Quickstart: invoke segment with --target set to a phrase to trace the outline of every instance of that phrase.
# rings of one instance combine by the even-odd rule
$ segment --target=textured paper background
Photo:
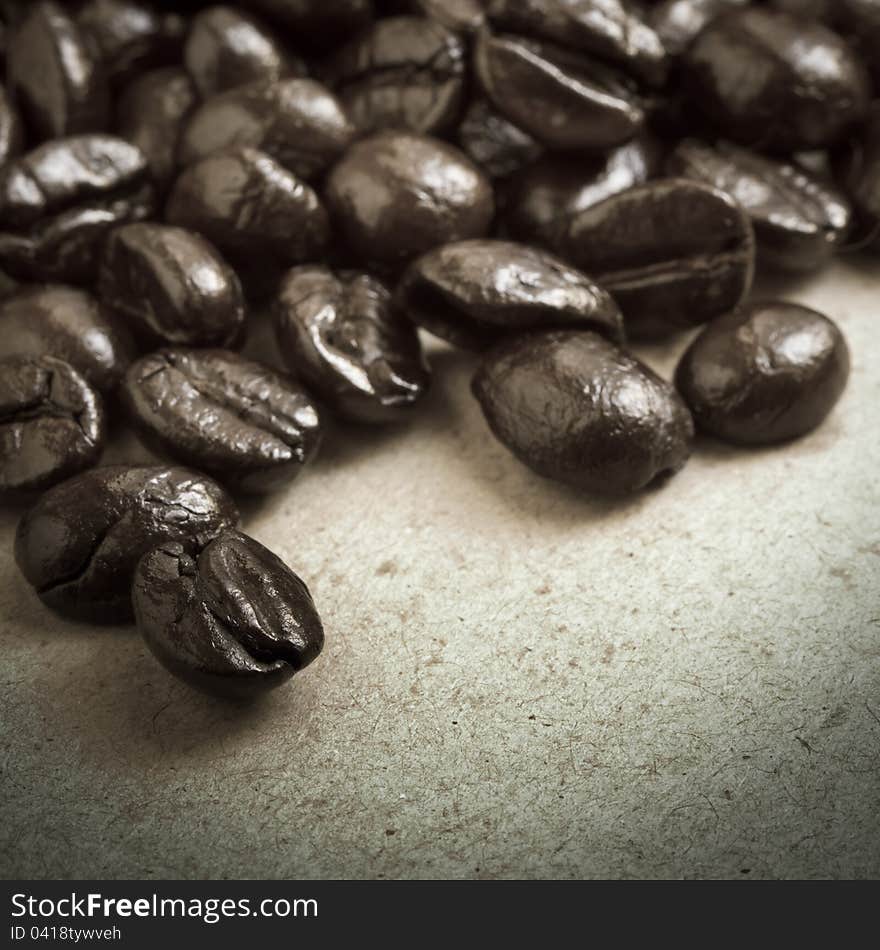
[[[823,428],[794,446],[750,453],[704,443],[688,467],[661,490],[618,505],[588,501],[532,475],[491,440],[468,390],[472,358],[446,349],[435,352],[436,385],[428,407],[410,427],[393,430],[339,430],[330,436],[319,463],[285,494],[246,507],[249,531],[283,555],[309,583],[326,623],[327,648],[317,663],[261,705],[243,710],[194,694],[154,663],[131,628],[95,629],[59,621],[23,586],[10,556],[15,513],[0,514],[0,639],[2,674],[0,870],[7,876],[170,877],[877,876],[880,872],[880,277],[873,275],[844,263],[808,283],[775,288],[835,315],[850,341],[855,366],[846,396]],[[668,374],[680,346],[640,352]]]

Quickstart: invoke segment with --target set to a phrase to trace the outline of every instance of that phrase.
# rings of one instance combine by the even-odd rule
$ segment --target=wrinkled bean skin
[[[399,270],[410,260],[433,247],[450,241],[486,236],[494,214],[493,192],[487,177],[457,149],[438,140],[401,132],[383,132],[354,144],[328,175],[325,193],[331,214],[351,249],[362,263],[382,271]]]
[[[737,306],[750,290],[754,272],[755,244],[753,229],[747,216],[730,196],[704,184],[683,179],[661,179],[635,187],[584,210],[572,218],[561,242],[561,255],[588,274],[610,292],[622,310],[628,337],[659,338],[700,324]]]
[[[794,165],[775,160],[725,143],[719,143],[714,147],[692,139],[681,142],[670,157],[667,168],[671,174],[702,181],[730,194],[748,214],[755,230],[759,260],[781,268],[796,271],[810,271],[825,265],[847,236],[852,222],[851,208],[846,196],[832,185]]]
[[[61,285],[25,286],[0,303],[0,359],[23,357],[38,359],[44,356],[54,357],[69,364],[100,392],[109,393],[117,386],[134,354],[133,345],[128,333],[92,295],[80,289]]]
[[[850,365],[847,345],[838,327],[824,315],[797,304],[781,302],[752,303],[713,322],[702,331],[681,358],[676,374],[676,385],[691,409],[698,428],[725,441],[747,445],[763,445],[792,440],[816,428],[830,412],[845,389]]]
[[[147,554],[136,568],[132,594],[137,626],[152,653],[170,672],[203,691],[234,699],[252,699],[285,682],[319,656],[325,638],[321,622],[306,584],[275,555],[251,538],[237,531],[225,530],[198,552],[188,552],[181,544],[163,544]]]
[[[101,623],[126,622],[132,618],[131,585],[134,570],[141,555],[168,541],[178,541],[189,550],[199,548],[225,528],[235,526],[239,514],[230,496],[214,480],[180,467],[116,465],[90,469],[48,490],[20,520],[15,537],[15,560],[23,575],[46,605],[67,617]]]
[[[379,20],[369,29],[351,41],[334,56],[328,68],[328,77],[344,108],[361,133],[389,128],[399,128],[425,134],[443,132],[453,125],[461,109],[465,80],[465,46],[458,36],[440,24],[427,18],[402,16]]]
[[[673,388],[629,354],[597,334],[578,331],[558,331],[510,338],[488,352],[473,380],[473,391],[494,434],[518,459],[538,474],[590,493],[623,494],[637,491],[684,466],[692,448],[693,424],[687,409]]]
[[[311,79],[295,78],[272,83],[258,83],[235,89],[214,97],[197,108],[187,121],[180,140],[179,161],[185,166],[217,153],[244,147],[257,148],[300,177],[311,178],[319,174],[344,152],[354,136],[354,130],[339,102],[325,86]]]
[[[865,123],[853,132],[852,136],[843,144],[834,157],[835,171],[839,180],[851,197],[859,215],[861,228],[865,235],[864,239],[880,248],[880,102],[875,102]]]
[[[369,24],[373,14],[372,0],[244,0],[241,6],[264,15],[286,29],[289,35],[298,37],[304,45],[321,50],[331,47]]]
[[[866,111],[870,94],[869,80],[863,65],[843,40],[822,25],[769,10],[749,7],[719,16],[697,37],[685,56],[683,81],[686,93],[722,135],[737,142],[762,149],[788,151],[820,149],[834,144]]]
[[[245,311],[242,289],[236,274],[210,244],[197,233],[173,226],[144,222],[118,228],[109,235],[104,245],[98,281],[99,296],[106,306],[124,316],[137,336],[148,341],[198,346],[227,346],[240,338],[244,327]]]
[[[165,349],[141,358],[129,368],[121,396],[129,415],[147,441],[175,459],[212,475],[224,484],[245,492],[264,493],[291,482],[316,453],[320,439],[319,413],[306,392],[293,381],[263,365],[224,350]]]
[[[648,21],[658,36],[668,54],[677,57],[684,53],[692,42],[707,25],[719,15],[734,8],[748,5],[751,0],[665,0],[651,6],[647,16]]]
[[[0,84],[0,171],[8,161],[16,156],[22,149],[24,138],[20,118],[17,111],[4,88]]]
[[[500,113],[551,149],[608,149],[631,139],[644,125],[644,112],[631,90],[609,70],[583,56],[509,35],[493,36],[483,31],[477,38],[474,55],[474,70],[484,93]]]
[[[397,290],[397,300],[401,310],[419,325],[445,340],[469,349],[484,349],[503,336],[515,332],[572,328],[592,330],[620,343],[623,337],[622,317],[617,306],[608,294],[586,276],[552,255],[521,244],[498,240],[472,240],[447,244],[427,253],[409,266]]]
[[[275,311],[275,325],[279,346],[287,364],[338,416],[359,422],[378,423],[401,421],[428,390],[430,377],[415,328],[394,307],[390,293],[382,283],[367,274],[348,272],[335,273],[324,267],[309,266],[292,269],[283,279]]]
[[[106,436],[104,410],[99,396],[80,374],[65,362],[46,356],[32,358],[14,357],[0,361],[0,500],[47,488],[96,463],[103,449]]]
[[[530,136],[494,110],[485,99],[475,99],[467,109],[458,128],[456,138],[459,146],[472,161],[493,178],[505,177],[539,157],[543,150],[541,145]]]

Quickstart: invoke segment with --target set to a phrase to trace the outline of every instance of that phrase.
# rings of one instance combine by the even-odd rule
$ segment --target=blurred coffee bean
[[[24,137],[20,119],[17,111],[3,86],[0,84],[0,172],[8,161],[16,156],[22,149]]]
[[[304,48],[322,51],[329,49],[370,23],[373,15],[373,0],[243,0],[242,7],[265,15],[285,30],[286,34],[296,38],[298,44]]]
[[[866,241],[880,247],[880,101],[874,103],[865,122],[852,133],[836,152],[834,156],[834,169],[839,181],[851,197],[858,215],[860,233],[856,236],[858,241]]]
[[[734,8],[748,5],[751,0],[665,0],[652,5],[647,15],[648,21],[659,37],[668,54],[677,57],[684,53],[699,33],[718,16]]]
[[[459,145],[468,156],[491,177],[496,178],[507,176],[539,156],[543,150],[542,146],[530,136],[494,110],[492,106],[482,97],[471,102],[458,128],[456,137]]]

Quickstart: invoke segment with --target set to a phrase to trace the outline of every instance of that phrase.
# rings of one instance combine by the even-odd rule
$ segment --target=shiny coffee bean
[[[870,90],[865,68],[843,39],[822,25],[769,10],[749,7],[719,16],[697,37],[684,58],[684,87],[693,102],[722,135],[743,144],[766,149],[789,151],[823,148],[833,144],[866,111]]]
[[[494,212],[492,187],[486,176],[457,149],[438,140],[401,132],[383,132],[354,144],[329,174],[325,192],[329,207],[340,233],[363,264],[385,270],[398,270],[410,260],[433,247],[450,241],[483,236],[488,232]]]
[[[254,261],[284,268],[323,255],[330,236],[327,214],[318,197],[310,187],[267,155],[254,149],[244,148],[212,156],[188,167],[178,178],[171,191],[166,208],[166,218],[171,223],[200,232],[225,254],[235,260]]]
[[[683,467],[691,451],[693,427],[689,412],[673,388],[627,352],[597,334],[580,331],[561,331],[513,337],[489,351],[473,379],[473,391],[494,434],[520,461],[539,474],[585,491],[607,494],[632,493]]]
[[[668,54],[675,57],[682,55],[703,29],[717,17],[735,8],[748,5],[751,0],[665,0],[653,4],[647,14],[647,20],[656,33]]]
[[[713,146],[691,139],[681,143],[670,157],[668,167],[669,173],[704,182],[730,194],[750,216],[756,235],[759,261],[790,270],[812,270],[825,264],[845,238],[851,226],[852,211],[847,198],[832,185],[794,165],[761,156],[753,152],[724,143]]]
[[[572,218],[560,242],[561,255],[583,270],[611,293],[623,312],[627,333],[633,337],[656,338],[700,324],[737,306],[750,290],[754,271],[755,244],[753,230],[747,215],[729,195],[701,183],[680,179],[662,179],[635,187],[584,210]]]
[[[198,350],[177,348],[162,350],[139,359],[129,368],[121,396],[131,418],[148,443],[181,462],[211,474],[226,485],[248,492],[267,492],[292,481],[315,454],[320,440],[319,414],[307,393],[296,383],[268,367],[225,350]]]
[[[652,86],[663,86],[668,72],[668,59],[661,40],[650,26],[639,17],[627,0],[485,0],[489,20],[501,30],[556,42],[596,56],[620,67]]]
[[[122,377],[134,354],[130,335],[114,316],[86,291],[62,285],[23,286],[0,303],[0,358],[21,357],[36,359],[46,356],[54,357],[69,364],[99,391],[107,393],[113,390]]]
[[[475,48],[474,68],[482,89],[498,111],[550,149],[607,149],[631,139],[644,124],[644,112],[630,87],[611,70],[582,55],[508,35],[493,36],[484,32],[479,35]]]
[[[0,495],[0,499],[47,488],[96,463],[103,449],[105,440],[105,417],[100,397],[83,377],[67,363],[47,356],[33,358],[17,357],[0,360]]]
[[[849,353],[840,329],[826,316],[800,305],[782,302],[751,303],[712,322],[698,336],[681,359],[676,375],[676,385],[691,409],[698,428],[725,441],[749,445],[770,444],[790,440],[813,430],[826,418],[844,390],[849,372]]]
[[[543,149],[535,139],[495,111],[485,99],[474,99],[467,109],[458,128],[456,138],[461,149],[484,171],[493,178],[505,177],[539,157]]]
[[[370,275],[353,272],[335,273],[322,266],[306,266],[291,270],[283,279],[275,310],[276,332],[281,351],[289,367],[336,413],[349,420],[378,423],[399,421],[427,393],[430,377],[415,328],[398,312],[386,287]]]
[[[295,174],[308,179],[318,175],[343,153],[353,139],[354,130],[339,102],[325,86],[311,79],[294,78],[270,83],[257,83],[231,90],[208,100],[194,111],[185,125],[179,147],[180,163],[187,165],[217,153],[240,147],[258,148]]]
[[[426,134],[445,131],[453,125],[461,110],[465,83],[465,48],[461,38],[437,22],[423,17],[402,16],[379,20],[370,28],[352,40],[335,55],[329,65],[327,75],[343,106],[361,132],[370,132],[388,128],[400,128]]]
[[[840,182],[850,195],[859,216],[859,240],[871,243],[880,248],[880,102],[875,102],[870,111],[867,120],[853,132],[834,157],[835,171]]]
[[[71,135],[105,128],[108,114],[108,88],[98,62],[91,52],[83,34],[62,6],[55,2],[41,0],[30,5],[28,16],[10,32],[7,60],[7,78],[10,87],[21,106],[27,121],[37,136],[44,138]]]
[[[373,13],[373,0],[248,0],[244,5],[250,10],[264,15],[283,28],[286,34],[295,37],[302,46],[322,51],[333,47],[370,23]]]
[[[17,111],[15,107],[4,88],[0,85],[0,172],[6,163],[21,151],[24,139],[21,122]]]
[[[96,622],[122,622],[132,619],[131,582],[139,558],[162,543],[178,541],[189,550],[198,549],[225,528],[234,527],[239,515],[232,499],[214,480],[180,467],[117,465],[90,469],[48,490],[19,522],[15,540],[15,558],[21,572],[47,606],[66,616]]]
[[[483,349],[504,336],[515,332],[572,328],[592,330],[617,341],[622,340],[623,330],[621,313],[609,295],[585,275],[548,253],[520,244],[498,240],[471,240],[448,244],[428,252],[409,266],[397,290],[397,300],[402,311],[418,324],[436,335],[457,345],[472,349]]]
[[[152,653],[170,672],[199,689],[228,698],[252,699],[283,683],[314,660],[323,647],[325,633],[308,589],[301,579],[274,554],[246,534],[227,529],[199,550],[189,551],[179,543],[164,543],[145,555],[136,568],[132,594],[137,626]]]
[[[98,281],[99,296],[105,305],[124,316],[136,335],[152,343],[168,343],[197,346],[227,346],[238,340],[244,327],[245,311],[241,285],[234,271],[202,236],[186,229],[145,221],[118,228],[109,235],[104,245]]]

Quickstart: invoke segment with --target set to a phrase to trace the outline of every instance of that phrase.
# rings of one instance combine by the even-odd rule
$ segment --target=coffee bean
[[[244,328],[245,310],[241,286],[235,273],[211,245],[197,233],[173,226],[145,222],[124,226],[111,233],[104,244],[98,283],[99,296],[105,305],[124,316],[137,335],[152,343],[161,342],[199,346],[226,346],[239,339]]]
[[[104,447],[105,437],[104,413],[100,398],[84,378],[67,363],[47,356],[33,358],[17,357],[0,360],[0,499],[46,488],[96,463]]]
[[[647,20],[658,36],[668,54],[677,57],[684,53],[701,31],[718,16],[738,6],[746,6],[751,0],[665,0],[652,5],[647,15]]]
[[[530,136],[494,110],[484,98],[474,100],[468,108],[458,128],[456,140],[462,149],[485,173],[494,178],[507,176],[538,157],[543,150],[541,145]]]
[[[212,480],[193,471],[177,467],[116,465],[91,469],[49,489],[19,522],[15,542],[15,557],[20,570],[46,605],[66,616],[96,622],[120,622],[132,619],[131,584],[135,567],[141,556],[164,542],[179,541],[189,550],[199,547],[236,522],[239,515],[232,499]]]
[[[324,636],[322,625],[306,584],[275,555],[249,536],[227,529],[195,553],[178,543],[167,543],[155,548],[141,560],[135,573],[132,595],[138,628],[152,653],[170,672],[199,689],[229,698],[251,699],[283,683],[314,660],[323,648]]]
[[[457,345],[473,349],[483,349],[504,336],[514,332],[571,328],[593,330],[619,342],[622,338],[622,320],[620,312],[611,297],[586,276],[550,254],[524,245],[498,240],[471,240],[447,244],[425,254],[409,266],[397,290],[398,306],[414,321],[436,335]]]
[[[833,23],[855,47],[869,67],[874,77],[875,95],[880,89],[880,0],[834,0],[833,9]]]
[[[383,132],[354,144],[327,177],[326,196],[331,212],[348,244],[363,264],[385,270],[395,270],[430,248],[449,241],[483,236],[488,232],[494,212],[492,189],[488,179],[457,149],[438,140],[402,132]]]
[[[693,427],[687,408],[671,386],[630,355],[596,333],[578,331],[561,331],[513,337],[489,351],[474,378],[473,391],[494,434],[519,460],[539,474],[588,492],[619,494],[637,491],[682,467],[690,455]]]
[[[337,99],[322,84],[310,79],[295,78],[271,83],[257,83],[231,90],[208,100],[194,111],[185,125],[180,142],[179,157],[182,164],[186,165],[226,150],[250,147],[261,150],[293,173],[305,178],[317,176],[342,154],[354,136],[354,130]]]
[[[113,390],[122,377],[133,356],[133,346],[129,335],[111,313],[86,291],[62,285],[24,286],[0,303],[0,358],[21,357],[36,359],[46,356],[54,357],[69,364],[97,389],[106,393]]]
[[[248,0],[248,8],[265,15],[283,27],[288,35],[296,36],[301,45],[321,51],[330,48],[369,24],[373,13],[373,0]]]
[[[483,8],[483,0],[409,0],[407,8],[416,13],[420,13],[440,23],[444,26],[457,32],[468,34],[476,31],[485,24],[485,12]]]
[[[754,270],[754,232],[746,214],[729,195],[701,183],[680,179],[662,179],[632,188],[574,215],[560,243],[561,255],[586,272],[612,294],[622,311],[628,336],[654,338],[701,324],[739,304],[750,289]]]
[[[771,444],[796,438],[814,429],[826,418],[844,390],[849,372],[849,357],[846,343],[838,327],[826,316],[800,305],[782,302],[752,303],[715,320],[700,333],[681,359],[676,375],[676,384],[691,409],[698,428],[725,441],[749,445]]]
[[[308,266],[293,269],[283,279],[276,307],[276,331],[281,352],[290,368],[307,383],[322,400],[342,417],[361,422],[391,422],[400,420],[426,393],[430,378],[415,328],[395,309],[388,288],[370,275],[353,272],[335,273],[324,267]]]
[[[21,150],[24,138],[20,119],[17,111],[4,88],[0,85],[0,171],[8,161],[16,156]]]
[[[764,157],[750,151],[721,142],[714,146],[691,139],[681,143],[670,157],[668,167],[669,173],[702,181],[730,194],[748,214],[755,230],[759,260],[784,269],[811,271],[825,264],[845,238],[851,226],[852,212],[846,196],[831,184],[795,165]]]
[[[835,156],[835,170],[841,183],[851,197],[858,213],[861,232],[858,240],[871,243],[880,249],[880,101],[873,105],[866,121],[842,145]]]

